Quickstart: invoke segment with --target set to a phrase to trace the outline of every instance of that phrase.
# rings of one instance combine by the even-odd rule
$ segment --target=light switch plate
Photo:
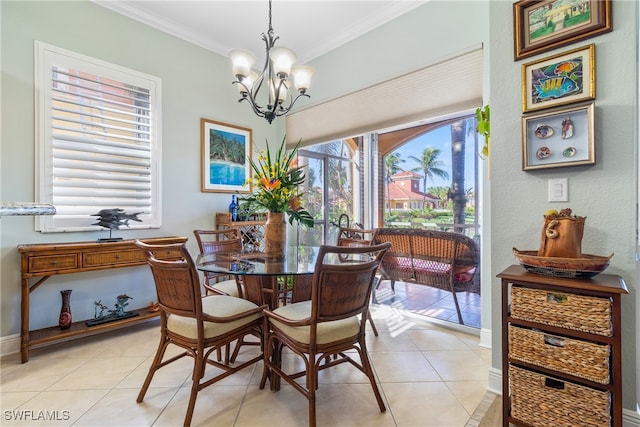
[[[556,179],[548,179],[548,202],[568,202],[568,178],[558,178]]]

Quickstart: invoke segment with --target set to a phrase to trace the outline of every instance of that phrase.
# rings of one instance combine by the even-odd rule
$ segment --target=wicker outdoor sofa
[[[452,292],[453,297],[458,316],[459,323],[464,325],[456,293],[465,291],[480,294],[479,281],[476,277],[479,269],[479,252],[475,241],[471,238],[458,233],[421,229],[381,228],[375,230],[372,240],[372,244],[391,242],[392,246],[383,259],[379,269],[381,276],[378,287],[383,280],[390,280],[392,291],[396,280],[430,286]]]

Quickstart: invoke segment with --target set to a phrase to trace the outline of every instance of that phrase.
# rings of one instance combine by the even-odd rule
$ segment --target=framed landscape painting
[[[514,56],[516,60],[547,51],[598,35],[612,30],[611,13],[611,0],[522,0],[514,3]]]
[[[523,112],[527,112],[566,104],[595,99],[595,46],[592,44],[587,46],[522,65],[522,94]]]
[[[201,160],[202,192],[250,193],[251,189],[250,185],[246,183],[251,174],[251,169],[248,159],[251,154],[252,146],[252,129],[236,126],[202,118],[201,123]]]

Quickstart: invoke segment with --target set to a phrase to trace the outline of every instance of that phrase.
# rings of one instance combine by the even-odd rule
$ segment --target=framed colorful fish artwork
[[[594,130],[595,108],[594,102],[588,102],[567,107],[563,107],[527,114],[522,117],[522,169],[526,171],[569,166],[590,165],[595,164],[595,134]]]
[[[516,61],[520,59],[548,51],[599,35],[607,32],[612,31],[612,0],[520,0],[513,3],[514,27],[514,57]]]
[[[595,100],[595,44],[590,45],[522,65],[522,79],[523,83],[522,96],[523,112],[528,112],[582,101]]]

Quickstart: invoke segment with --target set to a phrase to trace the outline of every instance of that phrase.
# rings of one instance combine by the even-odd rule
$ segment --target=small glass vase
[[[286,247],[286,229],[285,212],[269,212],[267,215],[267,219],[265,225],[265,256],[274,260],[279,260],[284,259]]]

